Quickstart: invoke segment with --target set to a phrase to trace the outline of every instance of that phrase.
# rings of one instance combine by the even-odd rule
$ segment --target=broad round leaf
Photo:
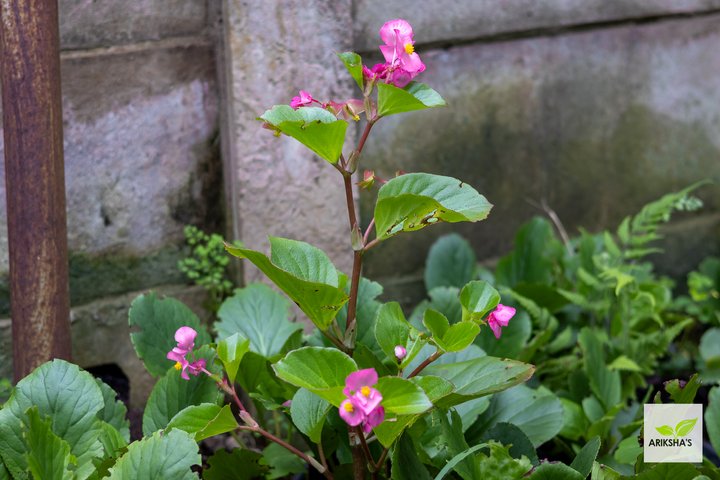
[[[403,231],[413,231],[441,221],[453,223],[458,222],[474,222],[482,220],[488,216],[492,205],[472,187],[455,178],[423,173],[404,174],[390,180],[379,190],[375,210],[376,229],[378,238],[383,240]]]
[[[478,322],[482,320],[484,316],[496,307],[500,301],[500,296],[496,289],[485,281],[472,281],[463,287],[460,293],[460,301],[462,308],[462,317],[463,321],[471,321]]]
[[[399,377],[381,377],[376,387],[381,393],[383,397],[382,404],[386,411],[400,415],[409,415],[422,413],[430,409],[433,405],[421,387],[410,381]]]
[[[433,244],[428,253],[424,275],[426,290],[429,291],[436,287],[452,287],[461,288],[475,277],[476,267],[476,256],[468,241],[454,233],[441,237]]]
[[[12,396],[0,411],[0,450],[5,464],[12,475],[22,477],[27,465],[24,455],[26,448],[22,440],[22,424],[27,421],[25,412],[35,405],[41,418],[50,417],[52,421],[52,430],[54,434],[69,444],[73,455],[77,458],[76,478],[85,479],[96,469],[92,461],[104,457],[103,446],[99,438],[102,434],[102,422],[97,418],[105,404],[101,390],[93,377],[75,365],[62,360],[57,359],[40,366],[18,383]]]
[[[315,107],[301,107],[296,110],[287,105],[277,105],[263,113],[259,118],[273,126],[283,133],[294,138],[324,159],[331,163],[335,164],[340,156],[345,139],[345,134],[348,125],[346,121],[337,119],[333,114],[323,108]]]
[[[159,379],[153,388],[147,402],[143,416],[143,433],[147,436],[160,429],[165,428],[173,417],[179,412],[189,406],[205,403],[218,403],[222,396],[214,380],[202,373],[197,376],[190,375],[190,380],[181,379],[181,372],[171,367],[166,375]],[[196,358],[202,358],[206,359],[208,367],[213,372],[213,356],[209,346],[195,352]]]
[[[130,337],[137,354],[143,362],[147,370],[154,376],[163,375],[173,363],[166,357],[168,352],[178,344],[174,339],[175,332],[182,326],[189,326],[198,332],[194,346],[199,347],[210,342],[210,337],[196,315],[186,306],[181,302],[172,298],[159,299],[153,292],[139,296],[132,302],[129,313],[129,323],[131,327],[139,327],[139,331],[131,332]]]
[[[305,347],[290,352],[281,360],[272,366],[278,377],[295,386],[307,389],[328,401],[337,407],[345,397],[342,392],[348,375],[358,369],[355,361],[344,353],[334,348]]]
[[[71,456],[69,444],[53,433],[51,426],[51,420],[41,418],[37,407],[31,407],[27,412],[28,424],[24,435],[27,446],[27,460],[29,469],[34,479],[72,480],[73,472],[68,468],[71,463],[75,465],[75,459]]]
[[[411,111],[443,106],[447,105],[445,101],[436,91],[424,84],[419,82],[411,82],[403,88],[399,88],[389,84],[381,83],[377,84],[378,92],[378,116],[384,116]]]
[[[292,240],[270,237],[272,259],[257,251],[226,245],[227,251],[238,258],[246,258],[258,268],[277,286],[290,297],[320,330],[327,330],[340,309],[348,300],[337,271],[323,251],[306,243]]]
[[[306,389],[302,388],[297,391],[292,400],[290,410],[292,421],[299,430],[310,438],[310,440],[316,443],[320,442],[322,430],[326,417],[332,405],[322,398],[314,394]]]
[[[253,283],[244,288],[236,290],[235,294],[223,302],[218,312],[219,321],[215,325],[219,341],[237,332],[250,341],[250,350],[268,358],[280,353],[287,340],[296,332],[302,329],[302,324],[290,322],[290,302],[283,296],[266,285],[258,283]]]
[[[190,470],[192,466],[201,464],[201,457],[198,451],[198,445],[190,434],[178,429],[167,432],[156,432],[151,436],[130,444],[126,453],[120,457],[116,463],[110,470],[109,480],[143,479],[166,480],[188,480],[200,478]]]
[[[167,426],[167,430],[175,428],[182,430],[194,436],[195,441],[199,441],[217,435],[233,431],[239,426],[229,405],[220,406],[216,404],[206,403],[201,404],[189,406],[179,412],[172,418]]]

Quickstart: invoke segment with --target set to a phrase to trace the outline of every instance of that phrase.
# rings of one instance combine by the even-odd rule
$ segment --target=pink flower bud
[[[402,346],[401,345],[397,345],[396,347],[395,345],[394,351],[395,355],[399,362],[400,361],[401,361],[406,357],[407,353],[406,349]]]

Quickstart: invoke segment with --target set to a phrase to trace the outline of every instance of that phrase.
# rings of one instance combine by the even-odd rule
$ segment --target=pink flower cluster
[[[426,68],[419,56],[415,51],[414,33],[411,26],[406,20],[396,19],[387,22],[381,27],[379,34],[384,43],[379,47],[385,59],[385,63],[375,65],[371,68],[363,67],[363,74],[366,79],[371,80],[382,79],[386,82],[401,88],[405,86]]]
[[[196,376],[201,372],[210,373],[205,370],[206,364],[206,360],[200,359],[189,362],[186,358],[187,355],[192,353],[194,346],[194,341],[197,335],[197,331],[192,328],[184,325],[177,330],[174,337],[178,345],[167,354],[167,358],[176,362],[175,367],[178,370],[182,370],[181,377],[186,380],[189,380],[188,371]]]
[[[340,404],[339,414],[342,419],[351,426],[362,425],[364,433],[370,433],[373,428],[381,424],[385,417],[385,410],[380,404],[383,398],[380,392],[373,387],[378,381],[378,375],[374,369],[365,369],[350,374],[346,379],[345,386],[343,392],[347,398]]]
[[[499,339],[501,335],[501,327],[508,326],[510,319],[517,313],[515,308],[498,304],[495,310],[489,314],[487,321],[496,338]]]

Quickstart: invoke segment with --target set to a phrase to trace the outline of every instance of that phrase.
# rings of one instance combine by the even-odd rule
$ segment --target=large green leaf
[[[258,283],[253,283],[244,288],[236,290],[234,295],[224,301],[218,312],[219,321],[215,325],[219,340],[238,332],[250,341],[250,350],[268,358],[280,353],[287,340],[296,332],[303,329],[301,324],[290,322],[290,302],[284,297],[266,285]]]
[[[436,91],[424,84],[419,82],[411,82],[403,88],[399,88],[389,84],[381,83],[377,84],[378,92],[378,116],[384,116],[411,111],[443,106],[447,105],[445,101]]]
[[[182,430],[194,436],[194,439],[198,442],[206,438],[233,431],[239,426],[231,410],[229,405],[220,406],[213,403],[203,403],[199,405],[192,405],[183,409],[174,416],[167,425],[167,430],[175,428]]]
[[[27,463],[30,471],[35,479],[52,480],[69,480],[73,479],[73,473],[68,467],[75,464],[75,458],[71,455],[69,444],[53,433],[50,419],[42,419],[38,412],[38,408],[34,406],[27,410],[28,425],[25,434],[25,440],[27,444]]]
[[[376,387],[383,397],[382,404],[386,411],[400,415],[409,415],[422,413],[430,409],[433,405],[422,388],[409,380],[397,377],[381,377]]]
[[[478,280],[469,283],[463,287],[460,293],[460,301],[462,308],[462,317],[463,321],[469,321],[480,322],[484,316],[496,307],[500,301],[500,296],[496,289],[487,282]]]
[[[462,288],[467,283],[474,279],[477,268],[476,264],[477,260],[474,252],[468,241],[454,233],[439,238],[429,250],[424,273],[424,280],[427,292],[439,286]]]
[[[217,354],[225,369],[229,383],[234,383],[237,373],[239,367],[242,359],[249,349],[250,341],[239,334],[240,333],[236,333],[219,341],[217,347]]]
[[[109,480],[145,479],[160,480],[188,480],[200,478],[191,469],[192,465],[201,465],[201,457],[198,451],[198,446],[191,434],[178,429],[167,432],[156,432],[151,436],[130,444],[126,453],[120,457],[116,463],[110,470]]]
[[[166,358],[167,353],[178,344],[174,339],[175,332],[182,326],[189,326],[198,332],[194,346],[199,347],[210,342],[210,337],[196,315],[186,306],[178,300],[171,298],[160,299],[153,293],[139,295],[132,303],[129,312],[129,323],[131,327],[139,327],[139,331],[131,332],[130,337],[137,354],[143,362],[147,370],[154,376],[163,375],[174,362]]]
[[[258,478],[265,478],[270,468],[263,463],[263,457],[260,453],[249,450],[237,448],[229,452],[222,449],[216,451],[207,461],[209,468],[203,470],[203,480],[252,480]]]
[[[315,107],[302,107],[295,110],[287,105],[277,105],[264,112],[259,118],[270,124],[283,133],[294,138],[324,159],[333,164],[337,163],[340,156],[345,139],[345,133],[348,125],[346,121],[338,119],[331,113],[323,108]]]
[[[378,311],[377,318],[375,322],[375,337],[378,344],[387,358],[396,361],[394,350],[396,346],[403,346],[406,350],[406,355],[400,364],[400,368],[405,368],[421,350],[426,341],[420,338],[419,332],[406,320],[401,308],[397,302],[391,302],[383,305]]]
[[[305,388],[328,401],[337,407],[345,397],[342,392],[348,375],[357,370],[357,366],[353,359],[335,348],[305,347],[290,352],[281,360],[272,366],[278,377],[297,387]]]
[[[57,359],[43,364],[18,383],[12,396],[0,411],[0,449],[5,466],[15,478],[26,478],[27,463],[24,454],[26,448],[22,440],[22,429],[27,420],[25,412],[35,405],[41,418],[48,417],[52,418],[52,430],[55,435],[69,444],[73,455],[77,461],[76,477],[80,480],[87,478],[96,469],[92,461],[103,458],[104,453],[103,446],[99,438],[102,434],[102,422],[97,418],[105,404],[100,388],[92,376],[78,367],[65,361]]]
[[[430,333],[435,344],[444,352],[451,352],[462,351],[470,345],[478,334],[480,330],[479,326],[472,322],[466,321],[460,322],[450,326],[448,319],[441,313],[431,309],[425,310],[424,324]]]
[[[433,364],[424,370],[424,374],[439,376],[451,382],[455,387],[455,391],[449,395],[439,400],[437,405],[445,408],[456,405],[472,399],[502,391],[526,381],[531,377],[534,371],[534,366],[529,364],[516,361],[486,356],[453,364]]]
[[[110,387],[99,379],[95,379],[101,390],[104,401],[104,407],[98,416],[103,421],[113,426],[122,436],[126,442],[130,442],[129,421],[126,417],[127,409],[124,403],[118,399],[115,391]]]
[[[591,389],[596,396],[601,400],[606,411],[613,407],[621,401],[621,380],[619,372],[611,370],[606,366],[605,356],[602,344],[596,333],[588,328],[583,328],[577,338],[583,352],[585,372],[589,379]]]
[[[523,385],[519,385],[515,387],[496,394],[490,399],[490,405],[468,432],[468,436],[475,435],[480,438],[483,432],[490,429],[496,424],[502,422],[512,423],[520,428],[527,436],[536,448],[549,440],[559,433],[563,426],[564,416],[564,409],[559,399],[551,392],[543,387],[536,390],[531,389]]]
[[[226,245],[228,252],[239,258],[247,258],[295,302],[320,330],[327,330],[340,309],[348,300],[341,277],[325,253],[319,249],[304,242],[274,237],[270,237],[271,251],[271,259],[257,251]]]
[[[344,52],[337,54],[356,83],[361,90],[364,90],[363,80],[363,70],[362,59],[357,53],[351,52]]]
[[[710,390],[708,398],[708,406],[705,415],[705,423],[711,445],[712,445],[718,455],[720,455],[720,386],[715,386]]]
[[[165,428],[173,417],[179,412],[189,406],[205,403],[218,403],[222,396],[214,380],[202,373],[197,376],[190,375],[189,381],[181,378],[181,372],[172,367],[165,376],[158,380],[151,392],[146,405],[143,416],[143,433],[147,436],[160,429]],[[216,373],[217,368],[212,366],[213,360],[210,348],[206,347],[196,353],[197,357],[206,359],[208,368]]]
[[[319,443],[321,437],[322,429],[329,411],[332,406],[330,403],[306,389],[300,388],[296,393],[292,400],[290,410],[291,417],[295,426],[315,443]]]
[[[395,480],[430,480],[431,477],[417,455],[418,450],[414,444],[411,436],[406,434],[402,437],[393,451],[392,456],[392,463],[391,478]]]
[[[377,238],[383,240],[403,231],[413,231],[441,221],[453,223],[460,222],[476,222],[486,218],[493,206],[472,187],[461,181],[451,177],[421,173],[413,173],[399,176],[389,181],[379,190],[375,210]]]

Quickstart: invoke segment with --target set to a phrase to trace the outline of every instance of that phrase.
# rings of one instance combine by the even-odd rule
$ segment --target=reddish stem
[[[438,350],[430,356],[424,361],[414,370],[409,374],[407,378],[411,378],[417,375],[425,368],[434,361],[442,355],[441,351]]]

